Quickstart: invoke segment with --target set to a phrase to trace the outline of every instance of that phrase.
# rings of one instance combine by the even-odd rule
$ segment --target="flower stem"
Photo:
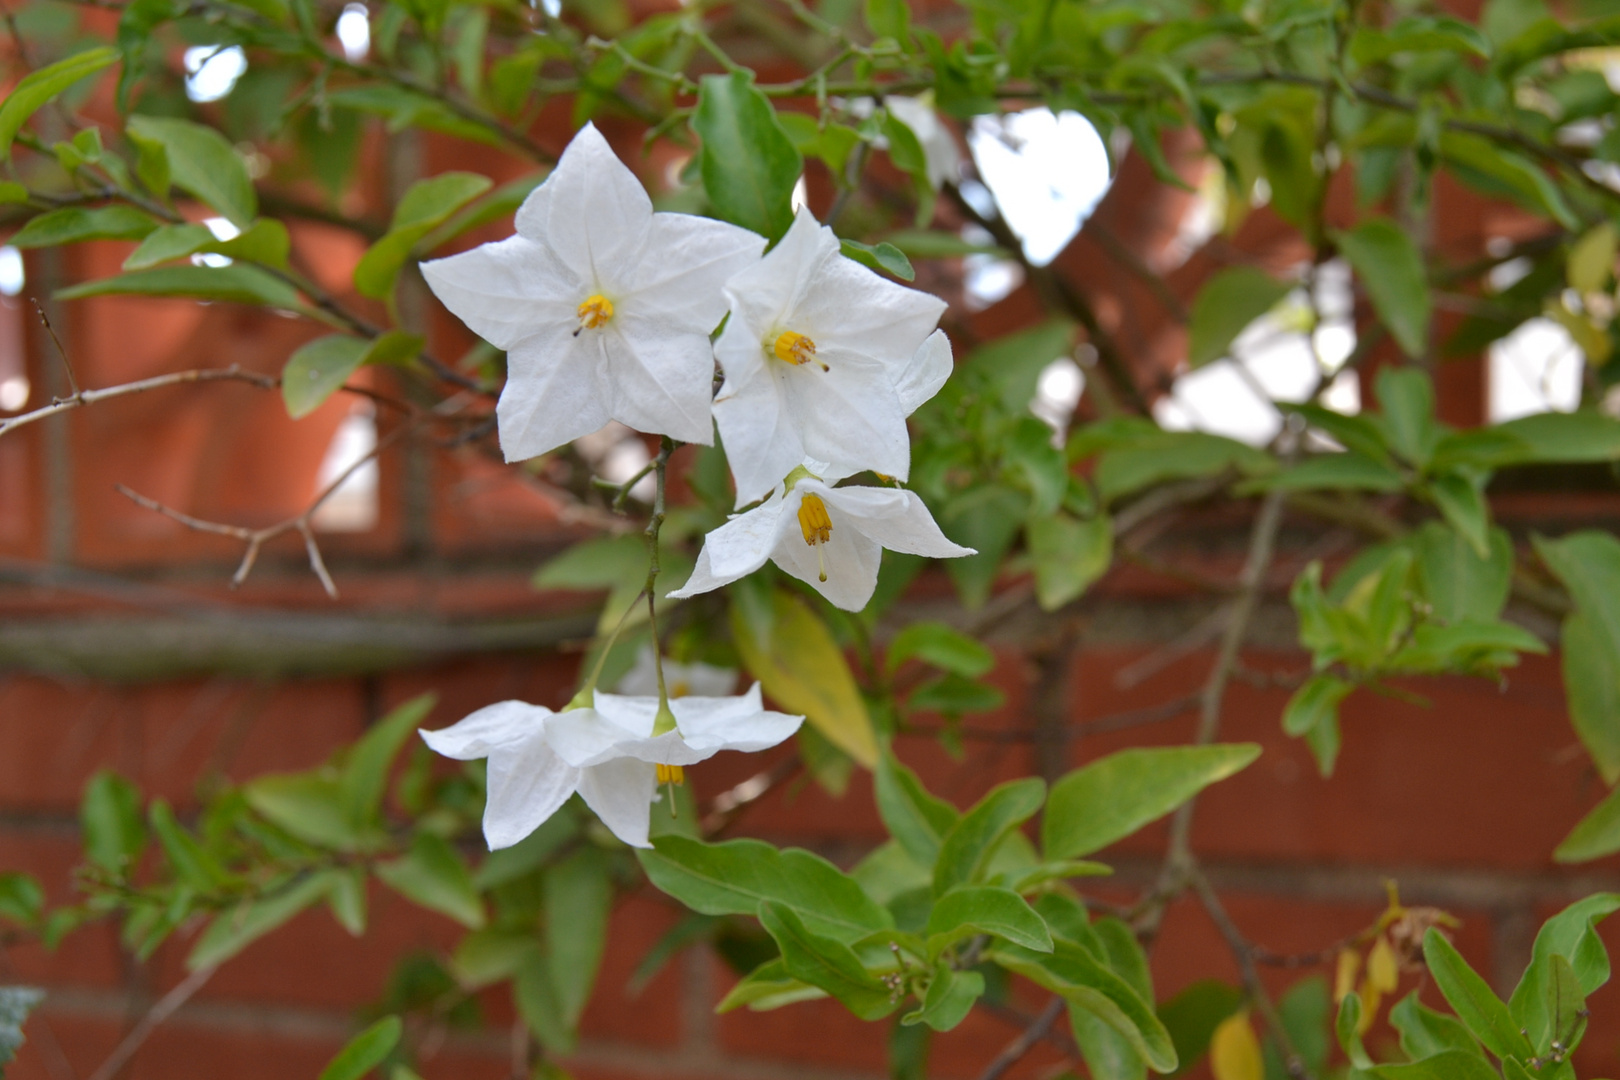
[[[656,481],[656,490],[651,517],[644,533],[647,539],[649,554],[649,567],[644,590],[647,599],[650,630],[659,701],[652,735],[656,736],[676,729],[675,719],[669,705],[656,620],[656,580],[660,571],[659,548],[659,536],[665,515],[667,476],[667,464],[677,444],[670,437],[663,436],[660,450],[652,465]]]

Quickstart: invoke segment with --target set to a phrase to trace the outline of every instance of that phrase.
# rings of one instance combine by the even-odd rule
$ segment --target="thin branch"
[[[1188,872],[1188,880],[1204,907],[1238,962],[1245,986],[1254,1007],[1261,1014],[1283,1057],[1285,1070],[1293,1080],[1311,1080],[1311,1075],[1269,996],[1259,974],[1252,947],[1224,909],[1210,883],[1194,866]]]
[[[1004,1047],[980,1075],[979,1080],[998,1080],[1024,1057],[1054,1024],[1064,1010],[1064,998],[1053,997],[1029,1026]]]
[[[13,430],[60,413],[108,399],[165,387],[201,382],[230,381],[244,382],[265,389],[274,389],[280,385],[279,378],[245,370],[234,364],[224,369],[196,369],[172,373],[96,390],[81,390],[66,398],[54,399],[51,404],[0,422],[0,437]]]
[[[36,297],[32,302],[39,319],[49,336],[66,373],[71,392],[70,397],[78,397],[82,392],[70,360],[40,301]]]
[[[219,967],[215,965],[201,968],[195,971],[156,1002],[140,1021],[91,1075],[89,1080],[110,1080],[118,1074],[157,1028],[207,983]]]

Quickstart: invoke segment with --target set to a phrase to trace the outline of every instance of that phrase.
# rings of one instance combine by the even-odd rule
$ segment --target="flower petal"
[[[831,230],[820,225],[806,208],[801,207],[787,233],[759,262],[735,275],[726,282],[725,290],[732,313],[732,323],[745,322],[754,342],[758,343],[769,330],[797,329],[783,324],[801,303],[807,290],[812,288],[822,266],[839,254],[839,241]]]
[[[722,287],[731,276],[757,264],[765,245],[764,238],[746,229],[712,219],[677,213],[654,213],[646,241],[645,256],[615,270],[616,280],[603,283],[619,291],[618,306],[627,313],[660,320],[665,325],[708,335],[718,325],[728,306]]]
[[[891,371],[891,380],[910,363],[915,353],[936,327],[947,305],[932,295],[894,283],[842,255],[827,259],[818,272],[813,287],[806,289],[789,316],[792,328],[809,335],[823,348],[835,345],[860,352],[883,363]]]
[[[752,752],[778,745],[797,731],[805,718],[763,709],[760,687],[756,681],[744,695],[721,697],[684,697],[670,702],[682,735],[688,747],[705,758],[721,750]]]
[[[625,747],[650,735],[656,708],[656,698],[622,698],[598,691],[595,695],[598,707],[571,709],[557,714],[547,723],[546,736],[548,744],[568,763],[577,767],[590,767],[627,754]],[[626,708],[622,702],[651,702],[644,711],[632,707]]]
[[[639,431],[666,435],[684,442],[712,445],[714,427],[711,413],[714,358],[707,331],[692,332],[672,329],[639,312],[614,319],[603,331],[607,366],[601,371],[603,385],[611,396],[609,410],[614,418]]]
[[[597,370],[602,364],[602,338],[594,332],[575,338],[571,324],[549,328],[515,345],[507,354],[508,379],[496,407],[500,440],[507,462],[532,458],[601,428],[611,417],[598,385]]]
[[[785,530],[792,531],[784,501],[774,498],[759,507],[733,518],[708,534],[693,573],[680,589],[666,594],[671,598],[685,598],[715,589],[747,575],[763,566],[777,542],[778,534]]]
[[[954,364],[951,343],[943,330],[935,330],[923,343],[895,382],[895,389],[902,413],[908,416],[924,403],[936,395],[953,372]]]
[[[911,491],[870,487],[846,487],[828,490],[823,497],[830,507],[848,517],[857,529],[890,550],[936,558],[960,557],[975,554],[975,550],[957,545],[944,536],[920,497]]]
[[[772,560],[785,571],[810,585],[836,606],[848,611],[858,611],[865,607],[875,589],[881,558],[881,545],[841,514],[829,488],[813,481],[800,481],[788,498],[788,507],[795,516],[803,496],[814,493],[825,501],[832,526],[827,543],[808,545],[799,529],[783,529],[772,552]],[[820,580],[823,570],[827,576],[825,581]]]
[[[487,244],[462,253],[419,264],[425,279],[441,302],[479,336],[504,350],[550,326],[573,328],[584,280],[557,260],[549,248],[519,235]]]
[[[550,709],[515,700],[507,700],[479,709],[449,727],[437,730],[418,730],[429,748],[442,755],[459,760],[473,760],[487,757],[496,751],[542,735],[547,721],[553,715]]]
[[[727,380],[711,409],[726,450],[736,489],[736,507],[766,496],[806,457],[801,436],[775,372],[763,365],[746,381]],[[771,367],[784,366],[773,361]]]
[[[561,807],[581,783],[581,771],[570,766],[552,751],[543,737],[534,737],[514,746],[497,750],[490,755],[487,776],[488,791],[483,826],[489,849],[495,850],[513,845],[528,835]]]
[[[587,123],[571,140],[550,176],[527,198],[515,217],[518,234],[548,245],[560,260],[587,279],[593,292],[601,270],[640,253],[652,220],[652,203],[637,177],[623,164],[593,124]]]
[[[656,791],[656,773],[653,765],[641,761],[619,758],[581,771],[579,793],[587,804],[619,839],[634,847],[650,847],[648,836],[650,807]]]
[[[903,479],[909,474],[910,452],[909,435],[889,372],[870,358],[835,347],[817,353],[828,365],[826,372],[814,365],[773,365],[786,402],[785,407],[805,450],[800,458],[811,457],[854,472],[867,468]]]

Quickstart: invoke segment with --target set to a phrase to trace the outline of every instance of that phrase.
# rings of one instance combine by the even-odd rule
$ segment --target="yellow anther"
[[[677,765],[655,764],[657,785],[684,785],[684,770],[682,766]]]
[[[777,337],[772,348],[774,355],[780,360],[791,365],[798,366],[813,362],[817,363],[824,371],[828,370],[828,365],[816,359],[817,347],[814,341],[808,337],[793,331],[785,331]]]
[[[671,698],[677,698],[686,696],[691,693],[691,686],[686,680],[676,680],[668,686],[668,696]]]
[[[807,544],[816,548],[818,558],[819,578],[823,583],[827,578],[822,547],[830,541],[832,526],[825,504],[818,496],[812,493],[806,493],[801,502],[798,515],[802,533]]]
[[[574,333],[576,337],[585,329],[598,329],[613,318],[614,306],[610,300],[598,293],[589,297],[577,307],[578,326]]]

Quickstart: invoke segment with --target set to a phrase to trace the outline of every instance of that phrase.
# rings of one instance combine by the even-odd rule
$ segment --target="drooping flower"
[[[589,123],[573,138],[550,177],[530,194],[516,214],[516,236],[443,259],[422,263],[423,275],[441,301],[479,335],[508,353],[508,379],[497,405],[500,443],[509,462],[537,456],[617,420],[639,431],[667,435],[686,442],[710,444],[713,359],[709,336],[726,312],[722,283],[759,259],[765,240],[748,230],[706,218],[654,211],[646,191]]]
[[[804,476],[754,509],[737,516],[708,534],[688,583],[669,596],[683,598],[709,591],[753,573],[768,560],[815,588],[834,605],[846,610],[861,611],[875,590],[882,548],[936,558],[971,556],[975,550],[957,545],[944,536],[920,498],[908,490],[874,487],[832,487],[818,478]]]
[[[759,751],[782,742],[796,731],[803,719],[763,709],[757,683],[745,695],[729,697],[681,697],[669,701],[676,728],[654,736],[658,697],[628,697],[596,692],[593,706],[557,712],[516,700],[483,707],[447,729],[419,732],[435,752],[461,760],[488,758],[487,797],[483,827],[491,851],[518,843],[559,809],[576,790],[612,833],[631,846],[648,847],[649,811],[660,783],[683,783],[683,767],[705,760],[721,750]]]
[[[842,255],[838,238],[802,208],[786,236],[763,260],[728,279],[725,289],[732,313],[714,349],[726,377],[713,412],[736,480],[738,506],[765,496],[805,459],[820,461],[846,474],[868,468],[903,479],[909,474],[910,446],[899,388],[946,307],[942,300],[888,281]]]
[[[668,695],[671,699],[692,695],[715,697],[727,695],[735,690],[739,672],[736,668],[717,666],[700,662],[683,663],[664,657],[661,661]],[[660,660],[648,642],[638,650],[631,667],[616,684],[615,693],[622,695],[657,695],[657,673]]]

